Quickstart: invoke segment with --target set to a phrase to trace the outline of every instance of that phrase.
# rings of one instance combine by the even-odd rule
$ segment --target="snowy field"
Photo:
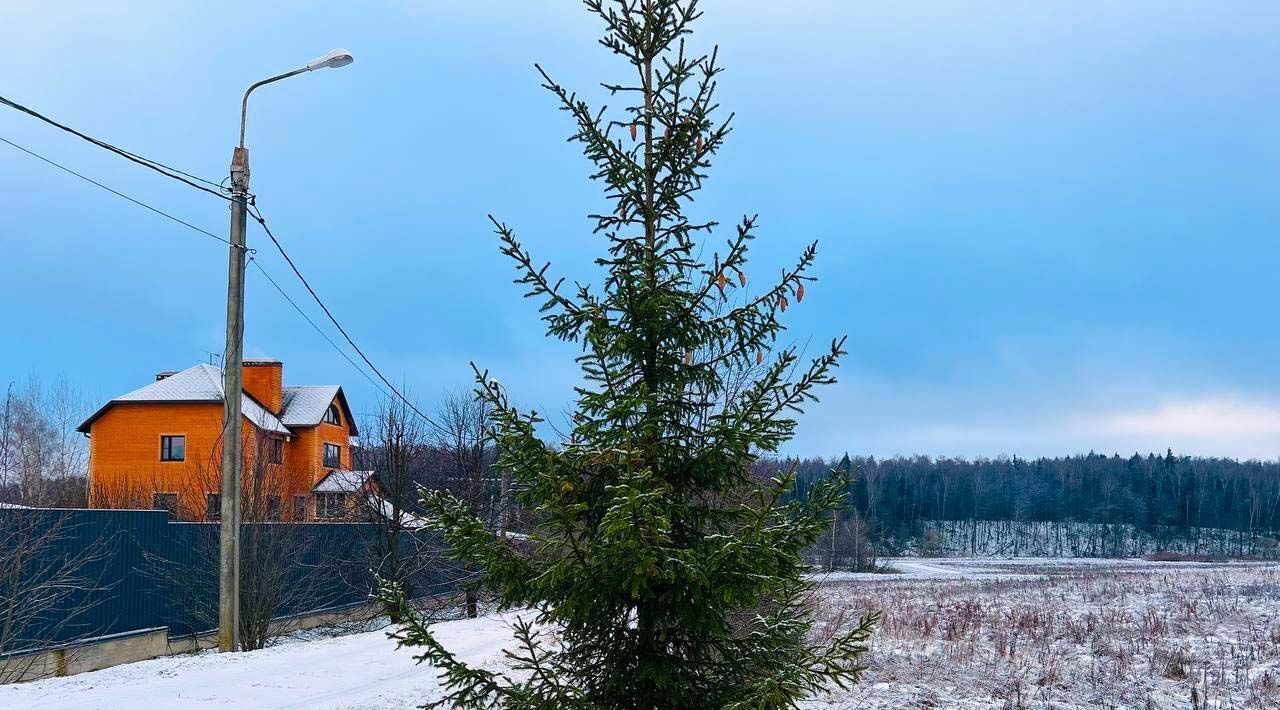
[[[1223,709],[1280,708],[1280,563],[1157,563],[1140,560],[1039,559],[910,559],[890,562],[900,575],[831,574],[819,593],[820,617],[836,627],[866,609],[882,609],[884,616],[873,642],[872,671],[861,686],[812,704],[814,708],[873,710],[890,708]]]
[[[808,703],[813,710],[872,710],[892,708],[1223,709],[1280,708],[1280,563],[1154,563],[1138,560],[914,559],[891,561],[901,575],[825,574],[815,600],[826,633],[867,609],[884,609],[883,622],[873,641],[872,670],[863,686]],[[311,710],[371,710],[411,708],[438,696],[432,669],[415,665],[410,652],[397,650],[381,631],[279,645],[252,653],[164,658],[75,676],[0,687],[0,708],[155,710],[166,708],[292,708]],[[441,639],[466,660],[496,669],[502,665],[501,648],[510,640],[509,615],[438,624]]]

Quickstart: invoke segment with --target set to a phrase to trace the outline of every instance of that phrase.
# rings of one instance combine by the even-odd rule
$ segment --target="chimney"
[[[155,375],[155,381],[160,381],[169,377],[177,373],[177,371],[168,370],[166,371],[161,371]]]
[[[261,359],[256,358],[243,360],[243,390],[263,405],[274,414],[280,415],[282,407],[282,374],[283,364],[278,360],[265,358]]]

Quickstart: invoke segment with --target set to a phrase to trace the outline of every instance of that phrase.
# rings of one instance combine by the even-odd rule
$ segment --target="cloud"
[[[1104,420],[1102,428],[1107,433],[1119,435],[1156,435],[1208,437],[1243,437],[1280,435],[1280,405],[1223,397],[1219,398],[1168,402],[1151,409],[1114,414]]]
[[[846,451],[884,456],[922,454],[937,456],[983,456],[1016,455],[1028,457],[1082,454],[1092,451],[1106,454],[1161,453],[1170,448],[1180,454],[1273,460],[1280,454],[1280,399],[1224,391],[1170,393],[1168,382],[1136,382],[1112,377],[1065,389],[1034,388],[1013,394],[1006,388],[991,388],[993,399],[983,399],[984,392],[957,393],[945,388],[925,388],[861,379],[837,390],[800,423],[797,439],[788,445],[785,452],[799,455],[828,454]]]

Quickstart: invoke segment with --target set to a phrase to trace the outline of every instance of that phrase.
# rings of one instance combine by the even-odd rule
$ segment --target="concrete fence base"
[[[0,677],[10,682],[24,682],[46,678],[67,676],[161,657],[192,653],[217,647],[217,632],[212,631],[192,636],[170,638],[168,627],[158,627],[90,639],[52,649],[0,656]],[[282,619],[285,633],[370,618],[381,610],[371,604],[362,604],[355,607],[329,610]]]
[[[20,654],[12,654],[0,661],[0,677],[14,683],[58,676],[65,676],[163,656],[170,653],[167,626],[102,637],[52,649]]]

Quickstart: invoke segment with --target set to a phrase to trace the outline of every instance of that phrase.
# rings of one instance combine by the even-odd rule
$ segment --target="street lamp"
[[[304,73],[323,68],[339,68],[351,64],[354,60],[353,56],[345,49],[334,49],[302,67],[252,84],[245,93],[242,102],[239,148],[244,148],[245,123],[249,96],[258,87]]]
[[[219,651],[235,651],[239,647],[240,487],[242,457],[241,414],[243,362],[242,357],[244,300],[245,238],[249,177],[247,150],[243,145],[249,95],[258,87],[316,69],[344,67],[354,60],[347,50],[335,49],[300,68],[254,83],[246,90],[242,102],[239,142],[233,153],[231,165],[231,213],[225,358],[223,364],[224,417],[221,467],[219,599]]]

